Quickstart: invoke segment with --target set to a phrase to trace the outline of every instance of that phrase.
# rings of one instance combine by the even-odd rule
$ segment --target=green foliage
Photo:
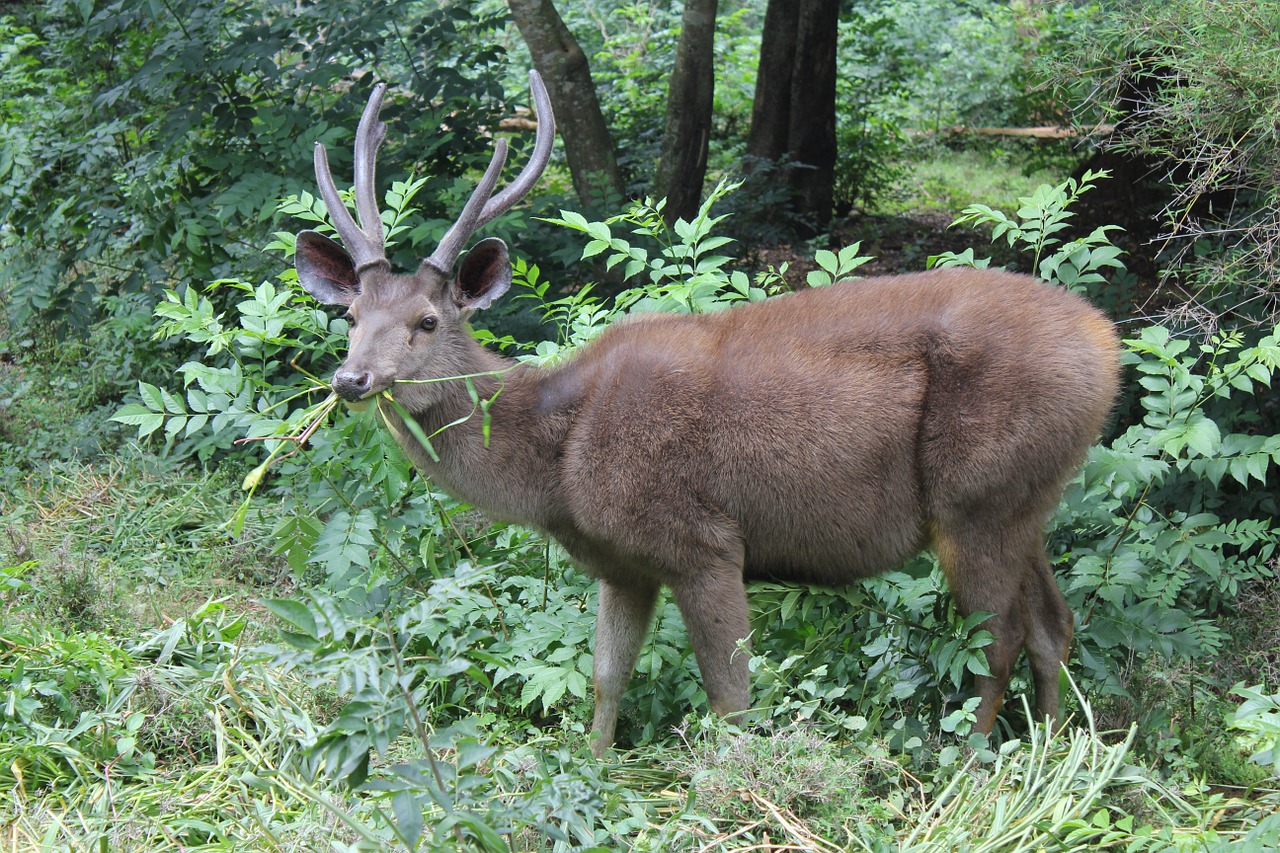
[[[168,683],[185,677],[177,671],[196,672],[214,684],[245,624],[244,618],[226,619],[220,605],[209,604],[166,629],[146,636],[130,647],[122,647],[109,636],[84,631],[64,632],[32,624],[8,627],[0,635],[0,672],[4,672],[0,719],[0,784],[24,797],[50,784],[83,783],[101,775],[105,766],[121,779],[146,778],[156,770],[157,761],[183,751],[186,759],[195,758],[187,750],[205,751],[204,759],[212,758],[214,746],[202,712],[167,699]]]
[[[1275,131],[1280,113],[1275,93],[1280,86],[1280,69],[1274,59],[1280,44],[1280,5],[1274,0],[1246,3],[1223,0],[1135,0],[1107,6],[1110,13],[1054,57],[1054,82],[1078,102],[1081,119],[1119,122],[1109,147],[1135,159],[1139,172],[1158,175],[1166,201],[1163,214],[1184,273],[1197,268],[1207,273],[1195,289],[1184,293],[1214,315],[1236,310],[1259,321],[1274,314],[1278,261],[1274,246],[1280,223],[1276,176],[1280,149]]]
[[[556,8],[590,60],[591,72],[630,195],[639,196],[650,189],[666,120],[669,81],[679,39],[682,11],[680,5],[641,0],[592,0],[582,3],[557,3]],[[765,5],[760,2],[729,0],[718,5],[714,51],[716,79],[710,152],[712,171],[733,172],[749,125]]]
[[[600,222],[588,222],[581,214],[566,212],[549,222],[585,234],[592,238],[582,251],[582,261],[602,256],[607,271],[622,265],[621,277],[624,282],[640,281],[639,285],[623,291],[614,300],[614,309],[596,318],[602,325],[631,311],[699,313],[727,308],[740,301],[759,301],[783,285],[782,271],[770,271],[757,275],[754,281],[740,270],[726,271],[731,258],[714,252],[734,240],[711,232],[728,214],[711,216],[711,208],[741,185],[722,181],[701,205],[697,216],[690,222],[679,219],[668,227],[662,216],[665,200],[634,202],[626,212]],[[631,232],[641,238],[638,244],[613,232],[616,225],[630,226]],[[550,315],[563,314],[564,302],[552,303]],[[578,297],[570,301],[580,309],[595,303]],[[547,286],[535,287],[535,295],[545,296]],[[584,344],[588,335],[571,343]]]
[[[0,164],[0,214],[8,225],[0,235],[0,255],[14,282],[6,299],[10,320],[20,328],[40,319],[83,329],[101,313],[105,295],[155,294],[162,287],[226,277],[234,269],[251,276],[260,271],[261,258],[246,248],[260,245],[277,215],[277,199],[310,184],[313,139],[329,145],[336,171],[346,167],[356,99],[335,96],[352,69],[377,65],[381,75],[399,83],[395,115],[403,105],[410,124],[388,142],[381,164],[394,170],[407,154],[432,173],[430,214],[453,208],[455,176],[488,156],[473,135],[440,134],[440,123],[491,124],[501,109],[502,52],[476,36],[490,32],[501,17],[471,1],[436,5],[403,1],[355,8],[334,1],[292,6],[249,0],[230,3],[178,0],[166,3],[56,3],[28,5],[0,20],[6,86]],[[421,55],[421,44],[440,55]]]
[[[664,127],[668,84],[679,36],[680,12],[669,5],[633,0],[618,2],[557,4],[557,9],[589,58],[592,76],[629,191],[634,192],[650,185]]]
[[[1280,744],[1280,693],[1268,694],[1262,684],[1250,687],[1242,683],[1233,687],[1232,693],[1245,700],[1228,720],[1228,725],[1233,729],[1247,733],[1246,737],[1256,751],[1251,759],[1264,767],[1269,767],[1273,775],[1280,772],[1280,753],[1277,749]]]
[[[1269,580],[1278,537],[1269,518],[1221,518],[1217,512],[1226,475],[1243,486],[1254,480],[1265,484],[1273,474],[1272,461],[1280,461],[1280,437],[1228,432],[1206,410],[1212,399],[1255,393],[1257,386],[1267,387],[1280,357],[1274,334],[1243,350],[1239,335],[1228,335],[1201,345],[1192,353],[1186,340],[1174,339],[1161,327],[1151,327],[1129,341],[1126,361],[1135,367],[1146,393],[1140,400],[1146,416],[1089,459],[1081,485],[1069,491],[1065,507],[1073,514],[1075,531],[1092,530],[1097,539],[1091,546],[1072,545],[1075,562],[1068,594],[1075,605],[1093,610],[1089,633],[1093,642],[1082,645],[1082,659],[1105,689],[1119,689],[1120,659],[1138,651],[1191,658],[1216,652],[1226,637],[1215,621],[1244,586]],[[1098,667],[1095,655],[1100,652],[1116,659],[1112,666]]]
[[[1087,285],[1105,282],[1100,271],[1107,268],[1123,270],[1125,265],[1118,259],[1122,250],[1110,243],[1108,233],[1119,230],[1117,226],[1099,226],[1088,235],[1065,243],[1061,233],[1068,229],[1073,212],[1069,209],[1083,193],[1093,188],[1095,181],[1108,177],[1107,172],[1086,171],[1079,179],[1071,178],[1056,186],[1040,185],[1031,196],[1021,198],[1015,219],[986,205],[976,204],[967,207],[952,225],[992,226],[992,241],[1004,239],[1009,246],[1031,251],[1033,268],[1044,280],[1060,284],[1068,289],[1083,293]],[[946,253],[930,259],[931,265],[941,267],[959,265],[982,266],[974,259],[972,249],[963,254]],[[1045,254],[1056,246],[1054,254]]]
[[[835,186],[838,212],[851,207],[881,209],[900,207],[900,197],[920,181],[921,166],[939,144],[963,145],[970,156],[989,147],[970,136],[951,137],[951,128],[1061,124],[1065,105],[1052,98],[1044,86],[1040,60],[1091,27],[1099,12],[1097,5],[1062,3],[958,2],[954,0],[894,0],[890,2],[857,4],[841,12],[836,134],[840,143]],[[1030,159],[1059,158],[1072,164],[1079,158],[1061,148],[1037,141]],[[965,182],[961,204],[972,201],[970,180]],[[931,201],[931,205],[954,210],[946,199]]]
[[[1037,101],[1035,56],[1086,29],[1099,9],[1091,4],[1052,3],[957,2],[953,0],[896,0],[879,6],[885,45],[880,53],[886,78],[894,82],[882,111],[897,125],[932,131],[951,126],[1005,126],[1058,120],[1056,114],[1042,115],[1046,105]]]
[[[1022,145],[1006,144],[998,147],[974,146],[962,150],[921,148],[913,152],[910,174],[898,184],[893,194],[877,204],[877,212],[888,215],[909,215],[938,211],[954,216],[970,204],[982,203],[999,210],[1016,210],[1019,206],[1018,199],[1044,183],[1054,184],[1060,181],[1064,170],[1070,170],[1075,164],[1046,164],[1038,149]]]
[[[758,733],[739,731],[709,718],[696,727],[685,725],[677,729],[686,749],[677,755],[674,766],[690,779],[701,812],[720,821],[748,825],[763,806],[793,816],[823,837],[840,838],[852,814],[881,826],[890,815],[878,796],[886,786],[885,774],[895,773],[898,767],[881,751],[852,760],[843,746],[812,726],[782,720]]]
[[[890,104],[902,95],[909,84],[896,70],[905,58],[900,44],[895,43],[895,23],[886,12],[856,7],[843,15],[839,27],[837,87],[837,139],[838,155],[835,171],[834,201],[838,210],[854,207],[870,207],[888,193],[906,170],[902,164],[906,142],[899,117],[891,113]]]
[[[806,284],[810,287],[820,287],[852,278],[852,272],[873,258],[858,255],[860,244],[854,243],[835,252],[824,250],[817,250],[813,259],[819,268],[811,271],[806,275]]]
[[[451,575],[434,580],[418,602],[391,615],[386,591],[359,605],[313,591],[305,601],[286,599],[265,602],[286,627],[274,663],[303,673],[316,685],[332,684],[344,699],[336,717],[306,740],[305,774],[322,770],[368,792],[400,841],[412,849],[420,840],[434,849],[507,849],[501,837],[534,826],[550,840],[590,845],[607,783],[590,766],[567,774],[563,769],[583,757],[561,748],[528,769],[522,756],[503,756],[479,731],[499,720],[490,708],[513,714],[494,700],[500,683],[517,673],[525,680],[519,694],[502,697],[511,704],[553,706],[566,691],[585,699],[591,656],[581,651],[587,632],[580,601],[566,604],[559,589],[543,589],[544,604],[540,612],[526,595],[546,583],[498,576],[461,562]],[[407,730],[417,741],[413,754],[376,773],[370,767],[370,751],[387,757]],[[511,613],[517,621],[502,621],[502,613]],[[567,682],[558,677],[563,670],[571,674]]]

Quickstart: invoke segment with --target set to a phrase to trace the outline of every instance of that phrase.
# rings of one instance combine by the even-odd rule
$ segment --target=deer
[[[594,661],[593,752],[603,758],[612,748],[621,701],[648,632],[660,588],[668,588],[682,616],[711,708],[718,715],[738,719],[749,710],[747,582],[762,579],[839,587],[887,571],[928,548],[935,554],[959,613],[989,612],[988,674],[976,676],[976,729],[991,733],[1016,663],[1026,649],[1039,719],[1053,726],[1059,712],[1059,676],[1069,657],[1075,620],[1045,554],[1047,518],[1110,416],[1119,382],[1118,339],[1111,320],[1080,296],[1023,274],[991,269],[953,268],[843,281],[698,315],[657,314],[618,321],[563,363],[548,368],[500,356],[476,342],[467,320],[505,294],[514,276],[505,242],[488,236],[457,261],[472,235],[527,195],[547,166],[555,135],[551,102],[536,71],[529,76],[538,124],[528,163],[502,192],[494,192],[507,156],[507,141],[498,139],[485,175],[437,247],[412,273],[392,271],[375,194],[375,162],[387,128],[378,118],[386,88],[377,84],[360,119],[354,145],[355,221],[336,190],[323,144],[315,143],[315,177],[342,245],[311,229],[297,233],[295,264],[300,285],[320,303],[344,307],[350,325],[348,353],[332,377],[332,391],[353,407],[375,402],[394,438],[418,470],[446,492],[495,519],[528,526],[555,540],[599,585]],[[474,413],[473,391],[491,400],[486,424]]]

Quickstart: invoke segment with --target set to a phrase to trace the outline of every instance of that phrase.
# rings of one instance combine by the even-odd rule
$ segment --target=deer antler
[[[375,176],[377,152],[385,138],[387,127],[378,117],[387,86],[380,82],[373,89],[357,130],[354,153],[355,198],[359,224],[353,218],[342,201],[331,174],[325,147],[318,141],[315,147],[315,171],[320,190],[336,229],[352,259],[357,271],[374,264],[387,264],[384,237],[375,188]],[[448,274],[466,242],[477,230],[514,206],[533,187],[548,163],[554,142],[554,117],[549,97],[538,73],[530,71],[530,82],[538,118],[535,146],[531,159],[514,181],[498,195],[491,198],[507,156],[506,140],[498,140],[489,167],[458,218],[426,263]]]
[[[385,241],[375,189],[376,155],[386,135],[387,127],[378,117],[387,85],[379,82],[373,89],[357,130],[354,153],[355,200],[360,223],[356,223],[342,201],[331,174],[325,147],[318,141],[315,146],[314,159],[317,182],[335,227],[352,259],[357,271],[374,264],[386,264]]]
[[[488,169],[465,206],[462,213],[443,238],[434,253],[424,262],[447,275],[468,239],[480,228],[511,208],[529,192],[547,166],[554,143],[554,117],[550,100],[538,71],[530,71],[530,85],[537,115],[537,128],[534,150],[529,161],[514,181],[496,196],[491,197],[507,155],[507,144],[505,140],[498,140]]]

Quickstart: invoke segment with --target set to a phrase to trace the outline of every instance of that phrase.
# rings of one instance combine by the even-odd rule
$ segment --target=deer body
[[[528,524],[556,538],[576,562],[601,581],[595,660],[597,753],[611,746],[620,700],[646,634],[659,587],[669,586],[685,621],[714,711],[728,715],[748,708],[748,671],[737,644],[748,636],[745,581],[764,578],[836,585],[891,569],[927,546],[935,549],[961,612],[990,611],[989,675],[978,678],[978,725],[989,732],[1018,655],[1028,650],[1041,717],[1057,715],[1059,669],[1067,658],[1074,621],[1042,550],[1044,526],[1065,485],[1106,420],[1116,392],[1119,348],[1110,322],[1081,298],[1028,277],[1001,272],[959,269],[846,282],[701,316],[656,315],[617,323],[561,367],[545,369],[501,359],[473,341],[464,321],[505,291],[510,275],[505,245],[483,240],[451,276],[452,259],[431,258],[413,275],[393,275],[383,257],[359,262],[324,237],[299,235],[299,278],[320,299],[348,305],[355,323],[348,360],[335,376],[334,388],[351,401],[389,390],[428,435],[452,423],[432,439],[435,460],[381,397],[384,418],[416,466],[448,492],[502,519]],[[463,381],[398,382],[475,375],[479,396],[492,397],[489,440]]]

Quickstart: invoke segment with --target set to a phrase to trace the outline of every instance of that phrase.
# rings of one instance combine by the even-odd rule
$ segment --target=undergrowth
[[[1230,620],[1245,612],[1274,613],[1258,598],[1274,581],[1273,484],[1280,439],[1248,429],[1250,406],[1268,387],[1280,353],[1274,334],[1196,339],[1179,329],[1126,328],[1127,358],[1141,391],[1135,406],[1069,489],[1049,540],[1059,577],[1080,619],[1070,723],[1050,738],[1012,701],[993,740],[972,731],[973,702],[954,698],[984,665],[982,620],[957,617],[931,557],[847,590],[767,584],[752,588],[756,725],[741,730],[710,717],[677,610],[662,598],[619,724],[622,749],[606,763],[591,758],[588,739],[594,586],[554,546],[518,527],[489,524],[418,478],[372,417],[325,407],[326,389],[294,368],[324,375],[345,330],[301,295],[288,272],[278,280],[175,290],[160,308],[164,332],[199,342],[204,354],[179,367],[180,386],[147,379],[118,419],[163,441],[103,457],[43,461],[4,438],[10,473],[0,565],[0,791],[5,836],[21,849],[294,849],[741,850],[775,846],[816,850],[1224,849],[1277,837],[1276,744],[1280,740],[1273,658],[1259,651],[1251,669],[1263,683],[1204,682],[1217,704],[1191,719],[1180,697],[1144,693],[1162,666],[1174,671],[1226,655]],[[534,264],[517,263],[517,277],[558,333],[536,347],[484,336],[524,357],[556,361],[629,310],[717,311],[785,288],[785,269],[753,277],[733,269],[709,207],[669,231],[652,202],[600,223],[563,213],[560,224],[587,236],[586,254],[616,268],[634,288],[608,303],[587,292],[556,299]],[[1065,244],[1059,235],[1080,184],[1040,188],[1012,216],[974,207],[965,216],[998,225],[997,237],[1033,253],[1045,278],[1087,290],[1122,263],[1102,232]],[[864,260],[856,248],[818,253],[810,287],[852,276]],[[1218,731],[1217,762],[1189,742],[1204,731]],[[938,261],[982,264],[973,251]],[[211,291],[232,308],[213,311]]]

